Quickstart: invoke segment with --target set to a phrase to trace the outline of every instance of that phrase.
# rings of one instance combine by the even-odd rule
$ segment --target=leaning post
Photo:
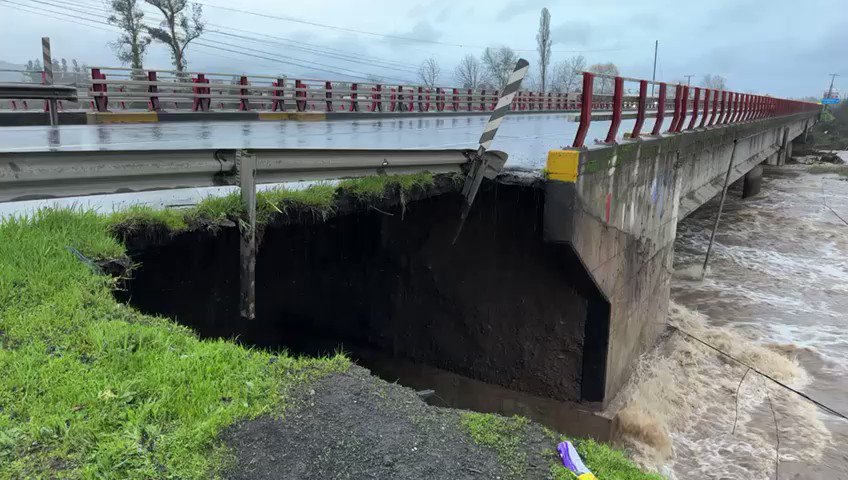
[[[43,79],[43,83],[47,85],[53,85],[54,83],[50,42],[49,37],[42,37],[41,39],[43,59],[43,69],[44,74]],[[57,109],[58,103],[55,98],[47,100],[49,121],[51,126],[58,126],[58,114]]]
[[[256,183],[255,179],[256,165],[256,157],[244,150],[237,150],[236,155],[236,163],[238,175],[241,200],[244,211],[239,227],[240,231],[240,302],[239,309],[241,318],[251,320],[255,318],[255,276],[256,254]]]

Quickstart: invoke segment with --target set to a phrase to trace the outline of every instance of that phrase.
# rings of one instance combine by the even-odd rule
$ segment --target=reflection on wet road
[[[478,115],[417,118],[314,121],[189,122],[140,124],[80,125],[61,126],[57,129],[45,126],[0,128],[0,151],[87,150],[116,149],[258,148],[340,148],[416,149],[475,148],[488,118]],[[509,165],[531,168],[543,168],[548,150],[572,144],[578,123],[567,121],[574,114],[522,114],[507,116],[501,126],[492,148],[505,151],[510,155]],[[598,121],[591,125],[587,141],[605,137],[610,123]],[[633,120],[622,122],[620,133],[632,128]]]

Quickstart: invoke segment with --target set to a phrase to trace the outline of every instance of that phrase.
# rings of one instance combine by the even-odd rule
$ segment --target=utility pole
[[[835,77],[840,76],[840,75],[836,73],[835,73],[828,74],[831,76],[831,80],[827,96],[827,98],[831,98],[832,92],[833,92],[833,88]]]
[[[691,75],[685,75],[683,76],[687,78],[687,85],[691,85],[691,78],[696,75],[692,74],[689,74]]]
[[[654,91],[656,76],[657,57],[658,47],[658,40],[656,40],[655,43],[654,61],[653,66],[652,84],[651,89],[651,95],[653,98],[654,94]]]

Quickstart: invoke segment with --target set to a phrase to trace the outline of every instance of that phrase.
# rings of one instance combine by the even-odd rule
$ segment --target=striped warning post
[[[465,200],[461,212],[459,225],[453,240],[453,245],[457,242],[478,190],[489,167],[489,156],[485,155],[486,151],[490,146],[504,117],[510,110],[511,105],[529,68],[529,63],[524,59],[519,58],[488,121],[480,138],[478,150],[473,155],[470,169],[465,181],[462,191]],[[503,164],[495,166],[495,171],[499,171]]]
[[[486,125],[479,142],[480,146],[488,150],[505,115],[509,112],[511,104],[517,93],[523,80],[526,75],[529,68],[529,63],[523,59],[519,59],[504,88],[501,96],[497,103],[495,108]]]

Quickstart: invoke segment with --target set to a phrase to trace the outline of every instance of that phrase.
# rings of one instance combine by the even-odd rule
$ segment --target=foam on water
[[[826,207],[833,208],[848,218],[848,182],[834,176],[806,174],[805,167],[788,167],[764,172],[763,193],[753,198],[740,200],[738,184],[729,194],[706,275],[701,274],[702,263],[717,209],[717,201],[710,202],[678,225],[672,287],[672,301],[666,321],[785,383],[835,407],[848,410],[848,227]],[[676,480],[716,478],[774,479],[777,464],[775,418],[780,439],[779,478],[848,479],[848,424],[820,411],[813,404],[750,371],[740,387],[746,368],[670,328],[664,340],[641,358],[631,381],[611,403],[608,413],[616,415],[623,442],[640,464]]]
[[[773,430],[764,429],[751,419],[761,414],[768,395],[773,402],[782,436],[781,461],[816,462],[831,441],[831,435],[818,417],[815,408],[795,395],[789,395],[752,371],[745,376],[746,367],[735,363],[688,337],[673,332],[655,348],[641,358],[635,374],[619,396],[610,404],[610,411],[615,412],[621,437],[639,464],[674,479],[703,478],[773,478],[776,441]],[[809,382],[806,373],[789,354],[795,348],[784,346],[771,347],[759,344],[727,328],[710,327],[703,315],[672,302],[668,323],[695,336],[765,373],[796,388],[802,388]],[[735,392],[743,375],[746,379],[739,389],[737,426],[733,433],[737,405]],[[804,440],[796,445],[788,439],[802,436]]]

